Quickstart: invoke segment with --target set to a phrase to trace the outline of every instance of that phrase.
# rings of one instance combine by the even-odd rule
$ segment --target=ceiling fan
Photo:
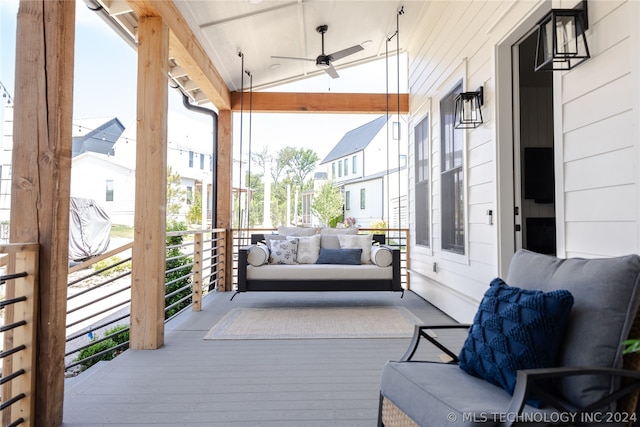
[[[355,45],[345,49],[329,54],[325,54],[324,39],[324,35],[328,29],[328,25],[321,25],[316,28],[317,32],[321,34],[322,40],[322,53],[314,59],[307,58],[280,56],[271,56],[271,58],[289,59],[311,61],[315,61],[316,67],[323,70],[333,78],[338,78],[339,76],[337,72],[333,66],[332,61],[337,60],[358,52],[364,49],[361,45]]]

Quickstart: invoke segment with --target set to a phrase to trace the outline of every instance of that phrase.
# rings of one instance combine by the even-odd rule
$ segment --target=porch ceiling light
[[[575,67],[590,57],[585,32],[588,28],[587,0],[584,0],[573,9],[554,9],[538,22],[538,34],[536,52],[535,71],[542,70],[546,71],[569,70]]]
[[[481,107],[483,104],[483,87],[481,86],[474,92],[463,92],[457,95],[455,99],[454,126],[457,129],[477,128],[483,121]]]

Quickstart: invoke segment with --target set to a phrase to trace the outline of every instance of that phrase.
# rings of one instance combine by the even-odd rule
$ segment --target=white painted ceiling
[[[235,91],[247,86],[247,76],[243,69],[252,73],[254,91],[316,75],[325,72],[316,68],[315,59],[322,52],[321,35],[315,29],[321,25],[329,25],[325,38],[325,54],[330,54],[352,46],[364,44],[363,50],[332,63],[340,75],[340,69],[384,57],[387,49],[391,55],[397,50],[397,42],[394,36],[396,29],[400,29],[399,46],[402,52],[407,41],[420,21],[419,17],[425,12],[429,2],[385,0],[372,1],[334,0],[218,0],[210,1],[176,0],[176,5],[222,77],[230,90]],[[271,56],[282,56],[306,58],[311,60],[275,59]]]

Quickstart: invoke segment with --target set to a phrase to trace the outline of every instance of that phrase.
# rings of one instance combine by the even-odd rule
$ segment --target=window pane
[[[357,173],[357,158],[358,157],[354,156],[352,158],[352,173]]]
[[[462,131],[453,129],[454,103],[455,96],[462,91],[462,81],[441,101],[440,108],[441,116],[441,217],[442,249],[461,254],[465,253],[464,241],[465,229],[464,206],[465,206],[464,191],[463,154],[464,144]]]
[[[113,201],[114,199],[114,181],[112,180],[106,180],[106,201]]]
[[[360,209],[365,209],[365,199],[366,191],[363,187],[360,191]]]
[[[350,191],[345,191],[345,210],[350,210]]]
[[[349,174],[348,169],[348,160],[346,157],[344,160],[344,175],[347,176]]]
[[[429,118],[427,117],[416,126],[414,131],[415,139],[415,168],[416,172],[415,199],[416,235],[416,244],[423,246],[430,246],[430,209],[429,202],[430,198],[429,185]]]

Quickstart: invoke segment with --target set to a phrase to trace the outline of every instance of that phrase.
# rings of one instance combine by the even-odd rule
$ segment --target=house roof
[[[81,137],[85,138],[94,134],[108,127],[113,124],[118,124],[123,131],[124,127],[117,117],[99,117],[97,118],[89,118],[75,119],[73,120],[72,135],[73,138]],[[114,141],[120,135],[111,135],[109,139]]]
[[[387,121],[387,117],[383,115],[376,119],[346,133],[338,143],[325,158],[320,164],[324,164],[333,160],[364,150],[380,131]]]

